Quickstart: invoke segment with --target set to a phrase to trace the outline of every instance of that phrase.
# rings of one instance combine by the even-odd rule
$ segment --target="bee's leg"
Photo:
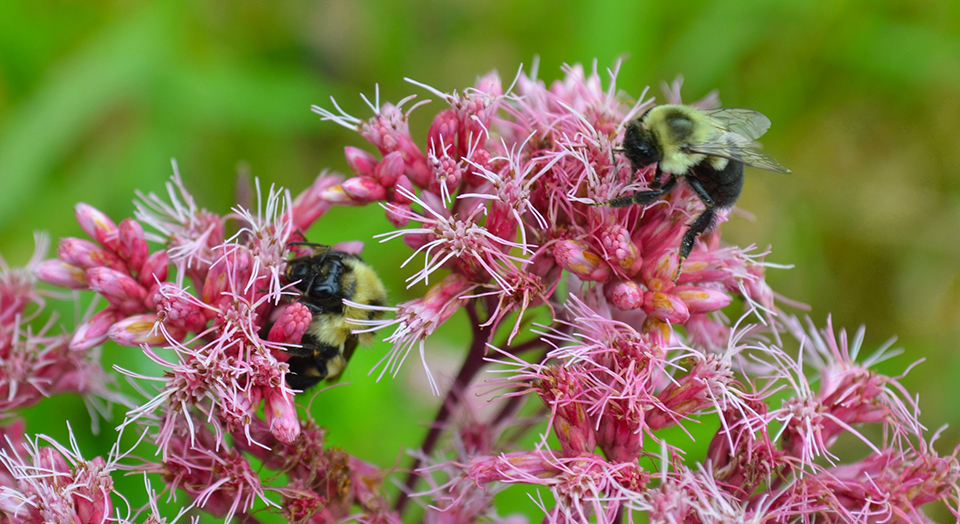
[[[716,205],[714,200],[704,187],[699,179],[694,176],[687,176],[685,179],[687,183],[693,190],[708,209],[712,208]]]
[[[649,187],[655,190],[661,188],[661,182],[662,172],[659,161],[655,170],[655,174],[653,179],[650,184]]]
[[[314,248],[323,248],[324,252],[325,253],[331,249],[331,246],[324,244],[310,242],[304,241],[293,241],[287,243],[287,245],[300,246],[304,246]],[[316,255],[310,255],[315,256]]]
[[[676,178],[670,178],[661,188],[653,190],[637,192],[631,195],[616,198],[601,204],[613,207],[625,207],[634,204],[638,204],[645,205],[653,202],[663,195],[668,193],[676,184]]]
[[[690,254],[695,240],[697,236],[711,228],[714,224],[716,217],[716,208],[708,208],[702,213],[691,223],[682,240],[680,251],[680,261],[686,259]]]
[[[679,277],[683,261],[689,256],[692,250],[696,237],[710,229],[715,225],[716,217],[716,211],[715,202],[697,178],[693,176],[687,176],[685,179],[687,183],[693,190],[704,204],[706,208],[689,226],[682,240],[679,254],[678,269],[673,281],[676,281]]]
[[[325,312],[325,309],[312,298],[308,296],[304,295],[297,299],[297,303],[298,302],[305,306],[310,310],[311,314],[320,314]]]

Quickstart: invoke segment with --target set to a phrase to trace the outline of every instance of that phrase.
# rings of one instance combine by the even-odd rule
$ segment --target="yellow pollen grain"
[[[600,263],[600,258],[596,255],[588,251],[584,251],[582,254],[583,258],[587,260],[591,264],[596,265]]]
[[[704,261],[699,261],[691,262],[688,260],[684,262],[684,268],[683,266],[684,272],[689,273],[695,271],[701,271],[707,267],[707,263]]]

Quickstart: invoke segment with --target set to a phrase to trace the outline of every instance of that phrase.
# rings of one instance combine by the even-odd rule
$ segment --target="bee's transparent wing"
[[[683,149],[688,152],[731,159],[756,168],[783,173],[791,173],[789,169],[783,167],[773,158],[755,149],[750,140],[737,133],[729,131],[722,131],[714,139],[709,142],[689,145]]]
[[[768,130],[771,125],[770,120],[764,115],[754,110],[741,108],[725,108],[721,109],[704,111],[705,114],[716,122],[721,130],[729,130],[749,140],[754,140],[760,137]]]

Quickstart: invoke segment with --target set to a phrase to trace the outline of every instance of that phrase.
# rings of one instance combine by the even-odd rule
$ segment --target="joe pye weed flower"
[[[97,413],[117,401],[129,407],[117,429],[139,435],[135,449],[123,450],[119,440],[109,458],[82,459],[82,451],[44,436],[24,437],[21,421],[7,419],[0,458],[0,518],[7,522],[176,522],[196,507],[223,520],[311,522],[425,522],[525,521],[526,516],[497,514],[495,495],[520,483],[534,488],[528,514],[547,522],[650,522],[928,522],[921,505],[938,500],[958,516],[958,459],[934,450],[935,437],[920,422],[917,401],[895,378],[878,374],[873,365],[898,353],[887,346],[864,351],[864,332],[817,327],[782,310],[779,297],[765,282],[767,251],[723,244],[718,227],[700,236],[681,269],[678,250],[689,221],[703,209],[699,198],[684,186],[651,205],[616,208],[595,205],[651,186],[653,166],[635,172],[619,150],[625,126],[655,104],[645,90],[635,101],[616,90],[616,68],[605,75],[574,65],[549,86],[533,73],[520,72],[505,86],[496,72],[485,75],[472,87],[448,93],[410,81],[442,105],[425,137],[412,137],[407,118],[427,100],[369,101],[370,116],[351,117],[334,102],[312,108],[321,118],[360,133],[374,152],[351,146],[345,152],[352,177],[324,173],[297,196],[271,186],[251,210],[240,205],[221,216],[194,201],[176,166],[165,196],[137,194],[134,216],[118,222],[86,204],[77,204],[76,217],[88,238],[60,240],[55,258],[44,259],[47,240],[39,235],[37,253],[24,270],[3,265],[0,275],[0,351],[4,413],[9,416],[56,393],[79,392]],[[440,407],[429,427],[422,443],[407,443],[409,463],[373,465],[325,444],[324,420],[298,413],[294,400],[312,396],[287,386],[289,347],[299,344],[313,317],[283,273],[290,258],[310,253],[300,245],[309,229],[331,206],[379,205],[394,228],[376,238],[410,254],[401,268],[373,265],[381,275],[396,274],[428,288],[423,297],[391,305],[346,304],[391,313],[384,320],[350,319],[358,332],[376,332],[393,346],[370,373],[377,379],[396,374],[415,350]],[[463,348],[461,370],[448,382],[431,372],[431,335],[456,313],[468,316],[471,335],[452,342]],[[164,484],[150,499],[163,495],[185,509],[164,516],[154,503],[134,508],[113,488],[112,475],[130,471],[150,473]],[[139,387],[139,398],[121,394],[99,362],[100,351],[138,351],[165,370],[159,377],[117,369]],[[37,280],[62,289],[92,291],[99,299],[75,327],[45,313],[49,300],[78,300],[91,294],[55,292]],[[686,449],[671,435],[719,422],[703,457]],[[849,457],[835,445],[841,440],[860,444],[864,453]],[[680,82],[666,88],[666,103],[680,103]],[[532,428],[543,431],[529,446],[523,435]],[[692,105],[717,108],[714,95]],[[356,253],[360,246],[351,242],[333,248]],[[401,488],[383,490],[388,475]]]

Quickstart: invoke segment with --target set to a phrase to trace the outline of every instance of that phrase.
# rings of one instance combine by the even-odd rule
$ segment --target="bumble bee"
[[[655,163],[657,167],[649,190],[613,199],[602,204],[614,207],[623,207],[633,204],[650,204],[673,189],[680,177],[694,191],[706,208],[690,225],[682,240],[679,253],[681,263],[691,252],[695,238],[715,225],[717,211],[732,208],[742,191],[744,165],[782,173],[791,173],[773,158],[754,149],[752,141],[763,135],[770,126],[770,120],[761,113],[749,109],[731,108],[712,110],[703,110],[684,105],[662,105],[650,109],[627,125],[621,150],[631,163],[634,171]],[[662,173],[669,173],[669,179],[661,181]]]
[[[372,333],[354,334],[347,318],[375,320],[383,317],[383,312],[375,309],[362,309],[345,305],[344,300],[371,306],[386,306],[386,294],[384,286],[374,270],[358,256],[339,251],[334,251],[328,246],[309,243],[291,243],[295,245],[306,245],[319,249],[318,253],[289,260],[284,276],[301,295],[296,299],[312,312],[312,320],[301,341],[300,347],[287,350],[292,355],[288,361],[290,372],[286,376],[287,384],[292,388],[302,390],[312,387],[325,379],[335,379],[341,375],[358,344],[369,344],[373,338]]]

